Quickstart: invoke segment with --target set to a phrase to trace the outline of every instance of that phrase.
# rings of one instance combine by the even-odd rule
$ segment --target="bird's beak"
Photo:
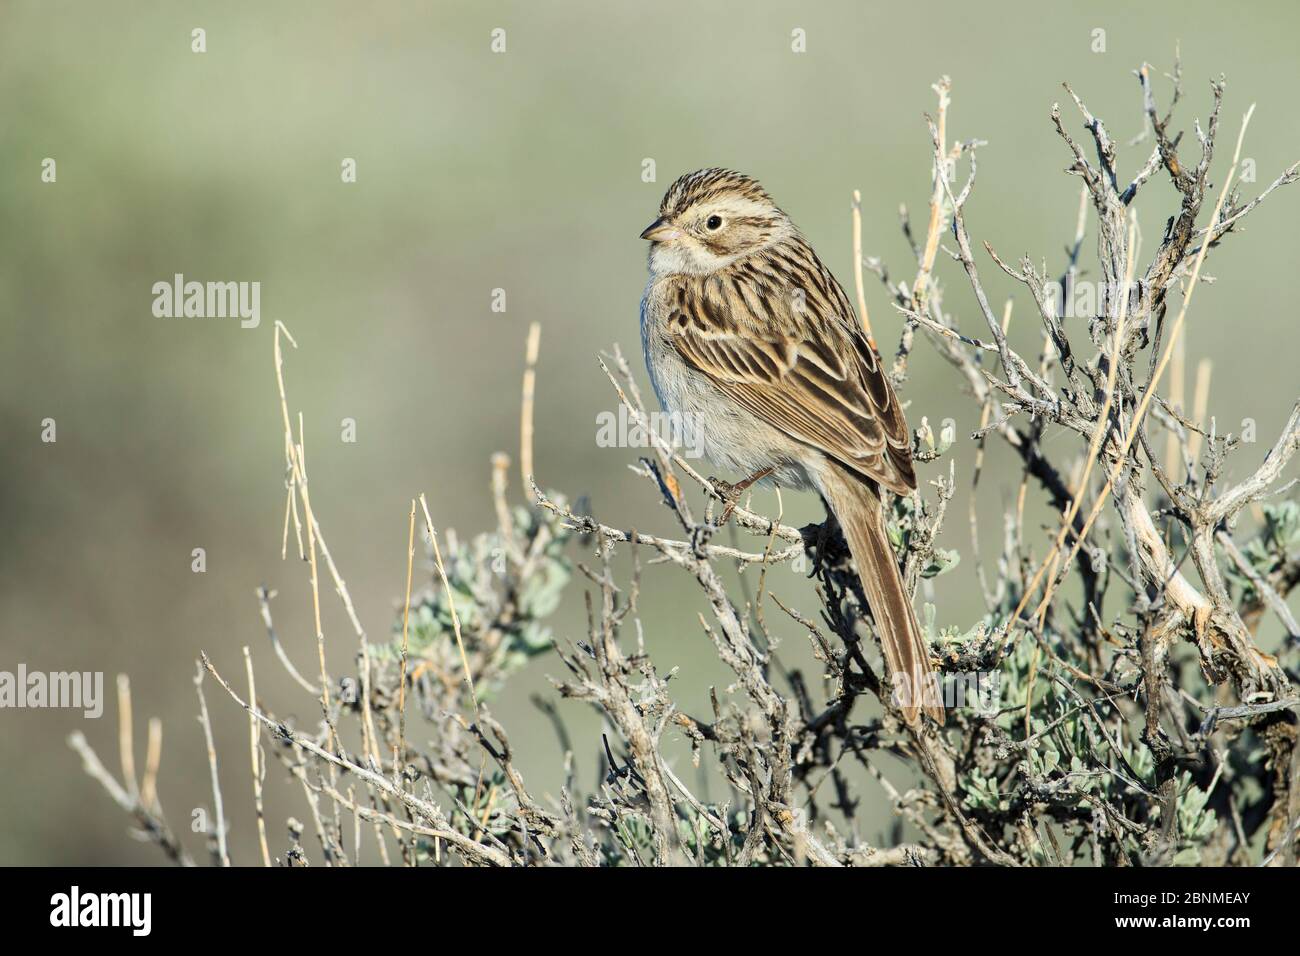
[[[679,231],[663,218],[658,218],[639,234],[641,239],[652,241],[664,241],[675,238],[679,235]]]

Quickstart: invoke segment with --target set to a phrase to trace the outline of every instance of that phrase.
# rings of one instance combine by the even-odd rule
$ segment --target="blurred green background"
[[[668,515],[626,466],[638,452],[596,447],[595,415],[615,404],[594,352],[619,341],[641,371],[636,310],[646,274],[641,230],[678,173],[725,164],[759,176],[850,290],[849,196],[862,188],[865,250],[910,275],[896,210],[905,201],[920,224],[928,194],[930,84],[943,73],[954,79],[950,135],[987,139],[967,217],[972,233],[1010,259],[1027,252],[1059,272],[1080,188],[1047,115],[1067,79],[1123,143],[1142,129],[1135,69],[1144,59],[1166,71],[1181,40],[1186,90],[1178,127],[1209,113],[1208,77],[1227,73],[1226,143],[1250,101],[1259,105],[1244,153],[1259,167],[1251,196],[1297,158],[1295,4],[1089,4],[1084,12],[1043,4],[699,3],[0,2],[0,7],[0,416],[0,669],[105,671],[106,715],[96,722],[69,711],[0,711],[0,863],[156,863],[159,853],[126,837],[124,817],[81,771],[64,739],[78,727],[116,769],[114,674],[132,675],[139,752],[146,716],[163,717],[162,804],[187,839],[189,808],[211,804],[191,677],[200,647],[231,673],[248,643],[259,663],[259,692],[285,713],[313,714],[313,705],[272,666],[253,592],[259,583],[278,589],[277,626],[300,667],[311,662],[310,604],[304,567],[279,559],[283,498],[282,436],[272,365],[271,324],[283,320],[302,346],[287,359],[291,407],[304,411],[315,508],[368,631],[386,639],[403,588],[408,498],[427,491],[436,521],[469,534],[492,526],[488,456],[517,449],[520,374],[527,323],[543,323],[537,406],[537,472],[542,485],[589,496],[598,515],[626,527],[669,530]],[[1300,197],[1280,190],[1210,262],[1187,329],[1188,358],[1214,357],[1210,410],[1229,431],[1251,416],[1268,443],[1295,399],[1295,253],[1287,228]],[[702,603],[678,571],[650,570],[644,594],[647,642],[660,667],[681,666],[676,692],[686,707],[703,709],[709,683],[726,683],[694,620]],[[262,323],[153,317],[151,285],[179,273],[196,280],[261,281]],[[546,654],[497,708],[535,793],[553,792],[559,780],[560,748],[527,699],[559,665]],[[910,421],[957,419],[959,483],[967,485],[977,413],[954,389],[955,376],[919,343],[907,392]],[[254,862],[244,716],[210,683],[235,862]],[[971,623],[982,610],[969,561],[936,583],[940,624]],[[993,443],[980,498],[985,543],[996,546],[1012,473],[1004,451]],[[1149,254],[1176,202],[1171,186],[1158,176],[1139,205]],[[582,779],[595,775],[600,726],[580,705],[562,705],[577,734]],[[283,816],[304,811],[274,766],[268,803],[274,852],[284,851]],[[324,622],[336,670],[347,667],[356,644],[331,594]],[[900,321],[870,276],[867,295],[881,346],[893,352]],[[973,300],[948,263],[948,307],[979,330]],[[957,497],[944,544],[969,552],[964,498]],[[808,586],[784,568],[768,584],[810,610]],[[1012,341],[1035,351],[1027,299],[1019,292]],[[567,635],[581,627],[577,586],[556,626]],[[987,288],[999,299],[1014,291],[980,253]],[[786,495],[787,517],[813,520],[816,501]],[[798,629],[777,623],[795,663],[807,656]],[[1135,172],[1150,147],[1124,152],[1122,169]],[[343,158],[357,159],[358,183],[339,181]],[[341,419],[357,420],[357,443],[340,441]],[[58,443],[40,441],[42,419],[56,419]],[[207,549],[207,573],[191,573],[194,547]],[[206,29],[207,53],[190,52],[193,28]],[[507,312],[490,311],[492,289],[507,290]],[[506,30],[506,53],[490,52],[490,31]],[[40,181],[44,158],[57,160],[57,183]],[[792,29],[806,30],[807,52],[791,52]],[[641,182],[643,159],[656,161],[657,183]],[[1096,28],[1106,30],[1106,52],[1092,52]],[[1072,104],[1066,122],[1083,138]],[[755,506],[775,511],[770,491]]]

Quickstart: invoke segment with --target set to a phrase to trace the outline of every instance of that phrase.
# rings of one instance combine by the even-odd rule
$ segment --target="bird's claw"
[[[829,518],[817,526],[816,542],[812,545],[814,550],[812,567],[808,576],[811,579],[819,576],[827,565],[826,556],[826,547],[829,541],[832,525],[831,519]]]
[[[725,527],[733,512],[742,490],[736,485],[710,475],[709,481],[715,492],[722,501],[724,506],[722,514],[717,523],[717,527]]]
[[[717,526],[722,527],[726,525],[734,511],[741,495],[757,482],[771,475],[773,471],[772,467],[767,467],[734,484],[714,477],[708,479],[725,505]]]

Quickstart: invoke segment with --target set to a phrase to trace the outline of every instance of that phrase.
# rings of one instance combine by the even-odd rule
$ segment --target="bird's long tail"
[[[836,464],[829,462],[817,477],[819,489],[841,525],[880,635],[893,690],[893,699],[910,725],[918,727],[921,710],[942,725],[945,719],[939,682],[930,660],[929,648],[912,608],[885,527],[885,520],[879,495],[874,484],[852,475]]]

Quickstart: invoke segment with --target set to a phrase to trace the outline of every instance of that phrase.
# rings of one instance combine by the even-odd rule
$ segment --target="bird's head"
[[[673,183],[661,201],[658,218],[640,234],[650,242],[649,265],[652,274],[710,274],[740,258],[756,253],[794,234],[793,224],[755,179],[729,169],[709,168],[686,174]]]

